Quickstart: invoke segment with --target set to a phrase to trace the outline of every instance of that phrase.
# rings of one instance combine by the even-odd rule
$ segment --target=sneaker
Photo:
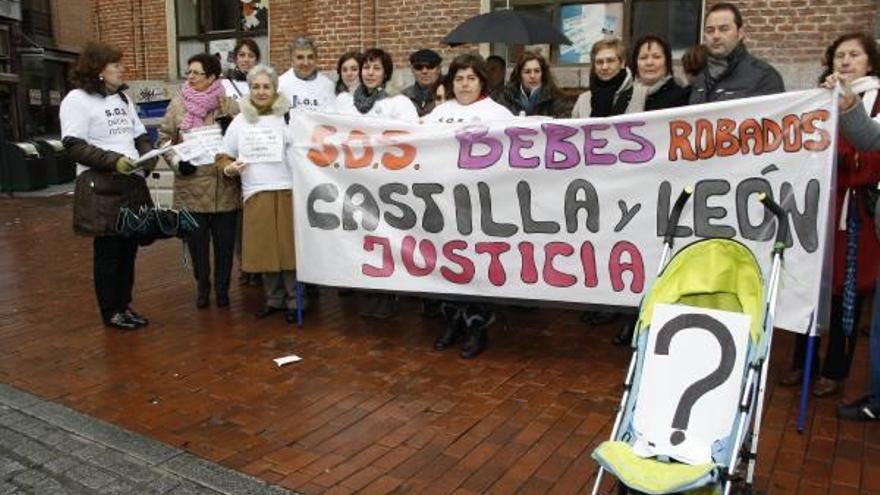
[[[140,326],[145,326],[149,324],[149,320],[145,317],[136,312],[129,307],[125,310],[123,314],[131,321]]]
[[[880,406],[872,405],[869,396],[866,396],[849,404],[839,406],[837,412],[838,418],[862,421],[880,421]]]
[[[109,327],[114,328],[121,330],[136,330],[141,326],[136,323],[130,319],[122,312],[118,312],[113,314],[110,319],[105,322],[105,325]]]

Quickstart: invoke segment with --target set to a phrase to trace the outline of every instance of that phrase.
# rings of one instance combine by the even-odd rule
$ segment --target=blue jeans
[[[872,311],[872,319],[871,328],[869,357],[870,379],[869,394],[872,407],[880,407],[880,276],[878,276],[875,286],[875,292]]]

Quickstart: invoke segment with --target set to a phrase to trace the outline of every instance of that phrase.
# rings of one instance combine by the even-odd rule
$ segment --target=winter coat
[[[880,259],[880,244],[873,228],[874,220],[868,212],[866,198],[862,192],[865,187],[875,187],[880,180],[880,151],[857,151],[841,134],[838,138],[837,179],[833,222],[834,233],[833,294],[841,294],[845,277],[847,242],[847,231],[840,229],[841,219],[846,226],[846,216],[842,214],[844,199],[850,190],[854,190],[860,224],[857,245],[857,258],[856,267],[857,293],[866,294],[874,289],[878,268],[877,260]],[[880,111],[880,95],[877,96],[871,115],[876,116]]]
[[[622,69],[626,72],[626,76],[614,94],[614,98],[611,115],[619,115],[624,113],[631,97],[632,93],[633,75],[627,66]],[[575,103],[572,112],[571,118],[590,118],[592,115],[592,92],[590,89],[580,94]]]
[[[645,102],[645,111],[651,111],[678,107],[687,105],[690,92],[690,88],[680,86],[673,76],[660,89],[653,94],[647,96]],[[628,104],[632,94],[632,88],[630,88],[629,93],[625,98]]]
[[[547,116],[557,118],[570,118],[572,104],[561,94],[553,95],[548,87],[542,86],[540,89],[540,95],[532,113],[527,115]],[[499,103],[504,106],[516,116],[520,115],[524,110],[519,98],[521,91],[519,83],[514,82],[505,86],[501,94]]]
[[[716,81],[709,76],[708,64],[697,76],[693,83],[689,99],[689,104],[697,104],[718,101],[723,101],[785,92],[783,80],[778,71],[766,62],[751,55],[741,42],[728,56],[728,65],[726,69]]]
[[[172,164],[175,170],[174,185],[174,208],[187,208],[191,212],[210,213],[235,211],[241,208],[241,189],[239,179],[225,176],[215,162],[211,165],[197,166],[195,172],[186,176],[180,174],[178,169]],[[181,97],[177,95],[169,104],[163,121],[159,129],[159,142],[164,144],[170,140],[176,144],[182,141],[179,125],[187,114]],[[223,96],[219,107],[204,119],[204,125],[214,124],[218,118],[225,117],[231,118],[238,113],[238,105],[231,98]]]
[[[87,135],[72,136],[64,133],[62,141],[69,159],[78,164],[81,171],[76,180],[74,194],[73,229],[76,234],[94,236],[116,235],[116,223],[119,210],[123,207],[138,208],[143,205],[152,206],[152,201],[144,177],[139,173],[124,175],[116,172],[116,162],[126,154],[97,146],[83,138]],[[67,98],[100,98],[109,105],[119,105],[129,109],[128,113],[132,119],[130,123],[136,134],[145,130],[137,117],[133,106],[122,92],[109,94],[100,91],[86,95],[82,90],[73,90],[62,103],[61,119],[63,131],[70,126],[64,121],[67,117]],[[134,148],[138,154],[143,154],[152,149],[152,144],[147,134],[141,133],[134,138]],[[83,121],[89,135],[99,132],[92,121]],[[91,118],[75,110],[75,117]],[[120,102],[114,104],[110,102],[111,98],[121,98]],[[97,112],[101,114],[99,118],[103,118],[103,109],[98,108]]]

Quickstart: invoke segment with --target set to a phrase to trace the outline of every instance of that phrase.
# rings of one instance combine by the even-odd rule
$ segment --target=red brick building
[[[153,80],[175,79],[180,62],[195,51],[227,46],[236,36],[255,35],[268,52],[268,61],[281,70],[289,65],[286,42],[300,33],[313,37],[321,44],[320,62],[323,69],[331,69],[337,55],[350,48],[382,47],[390,51],[399,66],[405,66],[406,54],[415,47],[437,48],[448,59],[455,51],[472,50],[474,46],[451,49],[441,46],[439,40],[461,21],[479,13],[505,7],[507,0],[445,0],[441,2],[423,2],[415,0],[90,0],[91,27],[97,38],[121,45],[125,50],[130,79]],[[839,34],[859,30],[876,33],[878,8],[876,0],[737,0],[746,20],[747,44],[753,52],[778,66],[791,89],[813,85],[824,48]],[[699,41],[704,8],[716,0],[606,0],[602,2],[559,0],[510,0],[511,7],[544,15],[576,35],[579,24],[595,27],[597,14],[601,28],[630,40],[646,31],[666,35],[679,50]],[[580,86],[586,73],[583,53],[563,53],[554,46],[550,55],[563,86]],[[505,52],[504,47],[482,45],[482,53]],[[400,71],[399,77],[406,77],[408,71]],[[82,23],[82,12],[75,21]]]

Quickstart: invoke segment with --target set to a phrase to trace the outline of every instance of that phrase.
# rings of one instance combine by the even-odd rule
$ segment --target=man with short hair
[[[695,78],[689,100],[690,104],[729,100],[762,95],[785,92],[784,84],[780,75],[770,64],[749,54],[743,42],[745,32],[741,13],[735,5],[724,2],[713,5],[707,12],[703,37],[708,53],[706,66]]]
[[[300,36],[289,44],[292,62],[291,68],[279,77],[279,91],[289,98],[291,111],[298,110],[326,110],[335,102],[335,87],[333,82],[317,70],[317,50],[315,42],[309,38]]]
[[[417,110],[419,117],[425,116],[432,111],[435,105],[435,99],[436,87],[440,77],[440,65],[443,58],[436,52],[429,49],[421,49],[410,54],[411,69],[415,79],[414,84],[404,89],[401,93],[411,99]]]
[[[504,59],[497,55],[491,55],[486,60],[486,64],[488,80],[488,93],[492,99],[497,100],[496,96],[500,95],[500,92],[504,87],[506,75],[506,63]]]

